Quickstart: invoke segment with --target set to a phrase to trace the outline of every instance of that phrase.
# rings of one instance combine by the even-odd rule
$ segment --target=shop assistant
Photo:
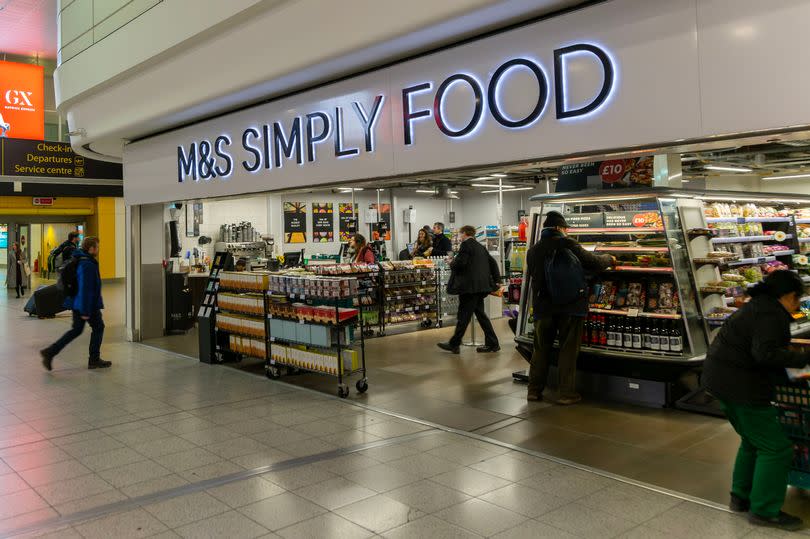
[[[717,397],[731,424],[741,438],[733,473],[730,507],[735,512],[749,512],[749,522],[755,525],[795,530],[802,526],[802,520],[781,511],[785,497],[788,473],[793,457],[793,445],[785,434],[777,416],[777,410],[771,404],[776,386],[787,382],[785,367],[801,368],[810,362],[810,353],[790,350],[792,313],[799,310],[804,288],[800,277],[789,270],[773,272],[748,292],[753,298],[727,320],[711,345],[704,365],[703,380],[711,393]]]

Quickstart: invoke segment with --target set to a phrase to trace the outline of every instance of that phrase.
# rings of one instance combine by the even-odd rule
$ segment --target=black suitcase
[[[55,283],[54,285],[44,286],[37,289],[33,294],[34,305],[36,314],[39,318],[49,318],[64,310],[64,296],[62,292]]]
[[[24,310],[26,312],[31,316],[36,316],[36,310],[35,303],[34,294],[32,294],[26,303]]]

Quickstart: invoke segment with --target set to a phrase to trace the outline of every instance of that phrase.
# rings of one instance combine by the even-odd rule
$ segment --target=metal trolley
[[[801,488],[810,490],[810,388],[806,382],[798,382],[776,387],[775,404],[779,419],[786,433],[794,446],[794,458],[788,480],[788,484]]]

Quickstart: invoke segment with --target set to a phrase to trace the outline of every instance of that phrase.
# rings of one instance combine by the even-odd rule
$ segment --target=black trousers
[[[566,315],[546,315],[534,321],[534,346],[529,376],[528,389],[541,395],[546,387],[555,339],[559,340],[560,345],[558,357],[559,387],[560,397],[576,396],[576,379],[577,361],[585,318]]]
[[[480,293],[476,294],[459,294],[459,306],[457,316],[457,323],[454,334],[448,343],[452,346],[458,347],[461,343],[468,326],[474,314],[484,332],[485,340],[485,345],[491,347],[499,347],[499,342],[491,322],[486,313],[484,307],[484,299],[490,294],[486,293]]]

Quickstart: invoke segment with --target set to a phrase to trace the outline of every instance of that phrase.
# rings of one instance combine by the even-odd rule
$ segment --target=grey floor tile
[[[143,496],[187,485],[189,481],[178,475],[173,474],[142,481],[129,485],[120,488],[120,491],[131,498]]]
[[[71,459],[19,472],[20,476],[32,487],[36,487],[50,483],[69,479],[92,473],[92,470],[83,465],[77,460]]]
[[[328,537],[334,539],[363,539],[374,536],[374,533],[355,524],[332,513],[326,513],[294,525],[279,531],[278,534],[285,539],[300,539],[323,538]]]
[[[249,437],[259,442],[275,448],[281,446],[301,441],[312,438],[312,436],[286,427],[277,426],[265,431],[250,434]]]
[[[173,529],[229,511],[229,507],[209,494],[201,492],[185,495],[145,506],[144,509],[169,527]]]
[[[432,477],[431,480],[448,487],[453,488],[471,496],[479,496],[511,484],[511,482],[467,467],[463,467]]]
[[[108,491],[113,490],[113,487],[99,476],[95,474],[90,474],[76,478],[47,484],[36,488],[36,491],[49,503],[54,506],[62,504],[74,500],[99,494]]]
[[[41,523],[53,519],[58,518],[59,514],[52,508],[48,507],[44,507],[33,511],[9,517],[0,518],[0,536],[13,535],[22,528],[39,525]],[[62,537],[62,534],[55,535],[45,532],[50,537],[54,539]],[[65,537],[75,537],[68,529],[64,534]]]
[[[294,491],[298,495],[330,510],[334,510],[338,508],[358,501],[376,495],[375,491],[341,477],[337,477],[323,482],[303,487]]]
[[[294,490],[309,485],[322,482],[332,478],[337,477],[337,475],[324,469],[314,466],[303,466],[285,470],[269,472],[262,475],[262,477],[288,490]]]
[[[230,431],[223,427],[218,427],[204,430],[191,432],[180,435],[180,437],[197,445],[201,446],[205,446],[227,441],[240,437],[237,433]]]
[[[267,448],[267,446],[248,437],[238,437],[206,446],[205,447],[208,451],[227,460],[241,456],[259,452]]]
[[[530,518],[535,518],[569,503],[565,500],[544,492],[518,484],[512,484],[488,493],[480,497],[481,499]]]
[[[642,525],[640,525],[618,536],[618,539],[680,539],[681,536],[658,530]],[[746,539],[773,539],[773,536],[763,535],[759,536],[750,535],[756,532],[751,532],[751,534],[745,535]],[[727,539],[721,536],[712,539]],[[794,537],[797,535],[792,533],[789,537]]]
[[[119,448],[124,447],[124,444],[114,438],[104,435],[98,437],[83,441],[61,446],[61,449],[75,458],[79,458],[95,454],[107,452]]]
[[[373,466],[367,467],[344,475],[347,479],[380,493],[386,492],[400,487],[420,481],[420,476],[406,472],[385,464],[378,464]]]
[[[428,451],[427,453],[462,465],[469,466],[489,459],[498,456],[498,452],[488,448],[484,448],[468,444],[462,442],[445,445]]]
[[[369,443],[381,440],[382,438],[360,430],[351,429],[319,437],[323,440],[328,443],[336,445],[340,447],[350,447]]]
[[[173,453],[194,449],[197,445],[186,439],[176,436],[169,437],[160,439],[131,445],[131,449],[149,458],[154,458]]]
[[[254,477],[244,480],[231,483],[210,489],[206,492],[233,508],[238,508],[268,498],[284,493],[284,489],[266,479],[259,477]]]
[[[364,450],[360,453],[384,463],[402,459],[422,452],[418,449],[400,444],[393,445],[383,446]]]
[[[527,520],[517,526],[502,532],[493,536],[493,539],[578,539],[579,536],[573,535],[567,532],[535,520]]]
[[[312,422],[300,424],[293,427],[293,430],[306,434],[313,437],[321,437],[340,432],[347,429],[345,426],[328,420],[318,420]]]
[[[310,438],[301,441],[277,446],[277,448],[294,457],[303,457],[326,452],[332,451],[338,448],[336,445],[329,443],[317,438]]]
[[[231,459],[231,461],[246,469],[252,469],[272,465],[292,459],[293,457],[279,450],[268,447],[256,453],[244,455]]]
[[[428,480],[422,480],[415,483],[386,492],[386,496],[428,514],[433,513],[471,499],[471,497],[459,491]]]
[[[543,471],[557,466],[554,462],[542,459],[534,458],[530,461],[520,459],[510,455],[500,455],[495,457],[470,465],[471,468],[499,477],[512,481],[518,481],[526,479]]]
[[[645,522],[643,526],[662,532],[684,537],[688,536],[693,537],[703,536],[708,537],[743,537],[753,529],[742,516],[728,513],[687,502],[683,502],[677,506]]]
[[[433,539],[477,539],[483,537],[467,530],[463,529],[448,522],[432,516],[426,516],[410,522],[406,524],[383,533],[383,537],[394,539],[428,538]]]
[[[291,493],[286,493],[262,500],[239,509],[240,512],[265,527],[273,531],[282,529],[325,513],[326,509]]]
[[[175,473],[198,467],[212,464],[222,461],[222,458],[202,448],[196,448],[153,458],[154,462]]]
[[[111,436],[120,442],[129,446],[136,444],[155,440],[159,440],[170,436],[170,433],[157,426],[149,425],[144,427],[119,433],[111,434]]]
[[[318,467],[337,474],[346,474],[376,466],[379,462],[367,456],[358,454],[350,454],[332,458],[326,459],[313,464]]]
[[[681,500],[673,497],[642,488],[620,483],[602,490],[578,500],[581,505],[606,512],[632,521],[641,524],[666,511],[680,504]]]
[[[96,520],[76,525],[75,528],[87,539],[107,539],[115,537],[149,537],[167,530],[167,527],[151,515],[142,509],[137,509],[132,511],[112,515]]]
[[[29,484],[24,481],[21,476],[13,472],[0,476],[0,496],[15,493],[29,488]]]
[[[544,470],[519,482],[524,485],[553,495],[568,501],[573,501],[579,499],[610,486],[614,486],[616,482],[598,475],[569,467],[558,465],[558,466]]]
[[[377,495],[340,508],[335,511],[340,516],[376,533],[382,533],[388,530],[395,528],[422,517],[425,513],[383,495]]]
[[[637,523],[600,510],[587,507],[578,503],[573,503],[547,513],[538,518],[539,521],[587,539],[594,539],[615,537],[635,527]]]
[[[417,454],[387,463],[391,466],[400,470],[425,478],[432,477],[452,470],[461,467],[457,464],[428,454]]]
[[[194,523],[179,527],[175,531],[181,536],[188,539],[217,539],[226,537],[230,539],[252,539],[260,537],[268,533],[267,529],[244,515],[235,511],[230,511]]]
[[[70,515],[88,510],[98,508],[113,503],[123,501],[129,499],[126,495],[117,490],[109,490],[98,494],[79,498],[60,504],[54,506],[54,508],[61,516]]]
[[[181,472],[179,475],[191,483],[221,477],[235,473],[244,471],[244,468],[232,462],[226,461],[216,463],[207,465]]]
[[[137,462],[102,471],[97,474],[116,488],[123,487],[159,477],[170,475],[171,471],[159,465],[152,461],[146,460]]]
[[[3,461],[15,471],[22,471],[62,461],[72,459],[71,455],[59,448],[54,446],[46,446],[36,450],[3,456]]]
[[[445,509],[434,515],[451,523],[483,536],[490,536],[513,527],[527,519],[517,513],[478,499],[472,499]]]
[[[124,447],[104,453],[95,454],[86,456],[79,459],[82,464],[91,470],[97,472],[142,461],[148,458],[128,447]]]

